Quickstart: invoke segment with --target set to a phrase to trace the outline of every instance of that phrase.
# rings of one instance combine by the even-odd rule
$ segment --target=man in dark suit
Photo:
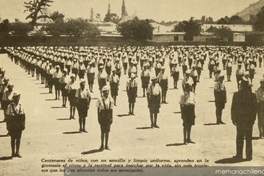
[[[252,93],[248,78],[244,76],[241,81],[241,89],[237,92],[234,93],[232,103],[231,112],[231,116],[233,124],[237,127],[236,148],[236,156],[234,156],[234,159],[241,160],[243,159],[243,150],[244,136],[246,139],[246,160],[252,160],[252,128],[256,118],[257,107],[257,103],[256,94]]]

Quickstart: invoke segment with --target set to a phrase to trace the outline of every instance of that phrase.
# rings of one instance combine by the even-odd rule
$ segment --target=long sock
[[[186,130],[187,132],[185,125],[183,128],[183,137],[185,143],[186,141]]]
[[[134,112],[134,106],[135,104],[134,103],[130,104],[132,105],[131,109],[133,110],[131,110],[133,114]]]
[[[84,116],[83,121],[83,130],[85,130],[86,118]]]
[[[151,113],[150,116],[151,126],[155,125],[154,124],[153,119],[153,113]]]
[[[20,144],[20,139],[17,139],[16,142],[16,154],[19,154]]]
[[[108,132],[106,133],[105,146],[108,146],[109,133]]]
[[[12,154],[15,154],[15,139],[11,138],[11,148]]]
[[[80,130],[84,130],[82,128],[82,119],[83,118],[79,117],[79,122]]]
[[[104,145],[104,134],[105,133],[101,132],[101,147],[105,146]]]
[[[154,125],[157,125],[157,114],[155,112],[154,117]]]

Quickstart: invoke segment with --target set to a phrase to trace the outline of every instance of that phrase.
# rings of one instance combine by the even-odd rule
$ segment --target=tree
[[[215,23],[220,24],[228,24],[229,22],[229,17],[227,16],[223,17],[225,18],[221,18]]]
[[[121,35],[125,38],[132,38],[138,41],[145,41],[148,39],[152,39],[153,31],[154,28],[152,26],[149,21],[150,20],[139,20],[136,16],[134,19],[117,25],[117,31],[121,33]]]
[[[119,22],[119,18],[116,13],[111,13],[109,14],[107,13],[104,19],[105,22],[112,22],[117,24]]]
[[[99,29],[94,25],[89,23],[88,20],[86,20],[82,18],[79,18],[75,19],[68,19],[64,26],[65,32],[66,34],[75,36],[76,37],[84,36],[89,37],[95,37],[99,35],[100,35]]]
[[[218,24],[227,24],[228,22],[223,18],[222,18],[218,20],[217,23]]]
[[[160,24],[162,25],[166,25],[166,22],[165,21],[161,21]]]
[[[0,25],[0,35],[3,36],[7,36],[10,30],[10,24],[8,19],[7,19],[3,20],[3,21]]]
[[[214,22],[212,17],[208,17],[207,19],[206,17],[206,22],[209,23],[213,23]]]
[[[59,37],[61,35],[65,33],[65,24],[64,22],[60,20],[56,20],[56,21],[53,22],[55,23],[49,23],[46,30],[47,30],[48,33],[55,37]]]
[[[52,14],[50,14],[49,18],[53,20],[54,22],[60,20],[58,21],[63,21],[65,16],[63,15],[65,14],[60,13],[57,11],[53,12]]]
[[[187,21],[182,21],[184,22],[180,22],[176,25],[175,25],[173,30],[171,31],[174,32],[185,32],[185,23],[186,25]]]
[[[258,13],[257,12],[255,23],[254,21],[253,27],[255,31],[263,32],[264,30],[264,6],[260,9],[262,10]]]
[[[245,22],[242,18],[236,15],[235,15],[231,17],[230,18],[228,22],[230,24],[244,24]]]
[[[16,22],[18,23],[12,23],[10,27],[10,30],[13,36],[27,36],[28,32],[32,31],[31,30],[31,25],[28,23]]]
[[[104,21],[106,22],[110,22],[111,18],[111,14],[110,10],[111,12],[110,8],[110,4],[108,4],[108,10],[105,16]]]
[[[201,23],[205,24],[208,23],[206,24],[210,24],[214,23],[213,18],[209,16],[210,17],[202,16],[201,19]]]
[[[233,36],[232,30],[231,29],[227,27],[223,27],[219,28],[213,27],[211,26],[208,30],[207,28],[207,32],[210,32],[217,36],[218,38],[222,40],[226,40],[231,41]]]
[[[233,34],[231,29],[227,27],[223,27],[221,28],[215,31],[217,32],[215,32],[216,36],[217,36],[221,39],[223,40],[227,39],[228,41],[232,40]]]
[[[215,33],[218,29],[218,28],[211,26],[209,26],[211,27],[207,29],[206,32],[208,32]]]
[[[199,22],[197,21],[192,18],[188,21],[183,21],[179,23],[174,27],[173,32],[185,32],[185,39],[188,40],[192,40],[193,38],[193,36],[196,36],[200,35],[201,29],[201,24],[197,23]]]
[[[26,8],[24,12],[29,12],[30,14],[25,18],[27,19],[31,19],[31,24],[32,28],[36,25],[36,21],[39,19],[44,18],[48,18],[49,16],[47,14],[47,8],[51,6],[50,3],[54,2],[51,0],[31,0],[28,2],[24,2],[24,7]]]

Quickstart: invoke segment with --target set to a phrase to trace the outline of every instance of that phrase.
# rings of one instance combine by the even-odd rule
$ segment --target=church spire
[[[123,0],[121,12],[122,12],[121,15],[121,17],[127,16],[128,15],[126,9],[125,4],[125,0]]]
[[[110,13],[111,10],[110,5],[110,1],[108,1],[108,12],[110,15],[111,11]]]

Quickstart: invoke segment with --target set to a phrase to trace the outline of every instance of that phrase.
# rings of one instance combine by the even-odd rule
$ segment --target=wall
[[[233,36],[233,42],[245,42],[245,34],[243,33],[234,33]]]

